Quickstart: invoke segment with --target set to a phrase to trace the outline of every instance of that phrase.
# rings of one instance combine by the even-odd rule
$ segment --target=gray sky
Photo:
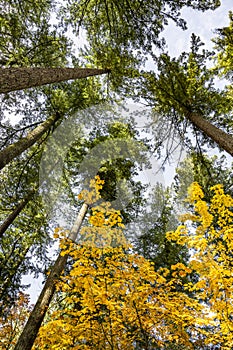
[[[206,49],[211,49],[213,45],[211,38],[215,37],[214,30],[216,28],[220,28],[229,25],[228,12],[233,9],[233,0],[222,0],[222,4],[217,10],[213,11],[198,12],[191,9],[184,9],[181,11],[183,18],[187,21],[188,25],[188,30],[184,31],[174,25],[174,23],[170,23],[169,27],[164,31],[164,35],[166,38],[169,52],[173,56],[179,55],[182,52],[188,50],[190,41],[191,34],[194,33],[200,36],[201,40],[206,44]]]

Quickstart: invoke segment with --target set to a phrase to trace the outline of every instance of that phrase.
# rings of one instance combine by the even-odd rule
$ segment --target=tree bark
[[[100,69],[78,68],[0,68],[0,93],[7,93],[13,91],[44,85],[52,83],[56,83],[69,80],[74,80],[107,73],[111,71],[108,69]]]
[[[27,134],[27,136],[12,144],[8,146],[0,152],[0,170],[2,169],[15,158],[18,156],[30,147],[39,140],[42,135],[47,131],[48,131],[51,126],[58,120],[62,117],[58,114],[56,114],[45,121]]]
[[[31,349],[36,338],[40,327],[43,321],[45,315],[53,296],[55,292],[56,280],[59,279],[65,267],[67,261],[68,255],[63,256],[62,257],[60,253],[54,265],[51,270],[43,289],[25,326],[14,349],[15,350],[31,350]],[[88,204],[84,203],[72,228],[69,238],[75,241],[77,237],[79,231],[88,209]]]
[[[233,136],[230,135],[213,125],[208,121],[203,118],[202,116],[192,112],[187,111],[185,114],[187,119],[191,121],[195,126],[205,134],[207,135],[214,141],[218,144],[220,148],[224,149],[227,152],[232,156],[233,156]]]
[[[2,237],[4,233],[13,222],[15,219],[25,207],[28,203],[35,193],[35,190],[32,190],[25,199],[22,200],[10,214],[4,221],[0,226],[0,238]]]

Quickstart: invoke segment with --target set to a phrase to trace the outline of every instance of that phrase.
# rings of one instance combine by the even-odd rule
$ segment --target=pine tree
[[[204,145],[207,141],[211,145],[213,140],[220,148],[233,155],[233,137],[225,130],[224,123],[224,116],[231,112],[232,105],[228,96],[225,91],[219,92],[214,86],[213,80],[214,76],[213,71],[206,68],[207,61],[211,55],[209,52],[204,50],[200,52],[201,43],[200,39],[193,34],[190,53],[183,53],[178,59],[169,57],[169,55],[164,53],[159,56],[156,60],[159,73],[145,73],[141,80],[139,88],[140,93],[148,102],[157,114],[163,116],[177,129],[182,133],[182,125],[188,121],[193,131],[194,135],[198,134],[202,134],[202,139],[198,138],[200,145]]]

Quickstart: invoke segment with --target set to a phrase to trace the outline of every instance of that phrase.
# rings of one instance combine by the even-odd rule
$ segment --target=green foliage
[[[71,1],[66,5],[62,11],[63,19],[64,23],[68,23],[78,31],[80,28],[84,28],[87,33],[88,40],[91,44],[104,42],[107,36],[109,45],[112,48],[120,47],[127,50],[132,53],[135,50],[142,50],[148,53],[152,51],[154,45],[158,47],[162,47],[164,43],[163,39],[159,38],[159,35],[168,23],[168,20],[173,20],[176,24],[184,29],[186,25],[185,21],[180,16],[180,10],[185,6],[204,11],[204,10],[217,8],[221,3],[217,0],[204,1],[202,0],[193,1],[189,0],[165,1],[152,0],[148,2],[138,1],[124,1],[102,0],[97,2],[93,0],[86,1],[81,0],[77,1]]]
[[[200,39],[193,34],[192,36],[191,49],[189,53],[183,53],[177,58],[172,58],[166,53],[161,54],[155,61],[158,68],[158,73],[152,72],[144,72],[138,80],[137,88],[138,90],[138,96],[143,96],[147,102],[153,109],[160,119],[165,119],[166,123],[170,125],[170,128],[174,128],[179,135],[183,143],[190,148],[193,148],[193,140],[197,141],[195,147],[206,147],[207,144],[212,147],[216,146],[212,139],[208,137],[208,127],[213,125],[226,131],[231,132],[232,126],[232,102],[227,90],[221,91],[215,87],[215,74],[213,70],[207,68],[207,64],[212,59],[213,53],[200,49],[203,44]],[[190,126],[195,138],[190,138],[187,133]],[[195,116],[199,117],[198,127],[194,125]],[[210,123],[204,126],[204,123],[206,119]],[[223,143],[218,142],[219,146],[224,148]],[[192,116],[192,122],[188,119]],[[174,136],[170,134],[170,139]]]
[[[193,153],[184,160],[176,170],[176,172],[174,188],[176,192],[176,196],[177,204],[179,203],[183,206],[187,206],[184,201],[187,195],[187,191],[192,182],[198,182],[201,186],[205,196],[205,199],[208,203],[211,197],[211,193],[210,189],[213,185],[217,185],[218,183],[222,183],[225,193],[232,196],[233,190],[232,164],[231,166],[226,162],[226,158],[223,156],[219,157],[215,156],[211,157],[211,158],[206,155],[199,153]]]
[[[60,8],[61,24],[62,27],[70,26],[75,33],[84,33],[88,43],[84,50],[79,51],[84,59],[84,64],[105,68],[111,68],[111,73],[109,79],[111,89],[127,96],[132,92],[132,79],[139,76],[138,68],[144,64],[150,53],[153,57],[155,47],[162,49],[165,44],[165,40],[160,35],[171,19],[183,29],[186,29],[186,21],[180,17],[180,10],[186,6],[195,9],[204,11],[208,9],[216,9],[220,4],[219,0],[202,1],[178,0],[177,2],[152,0],[148,2],[138,1],[127,1],[101,0],[97,2],[93,0],[84,1],[80,0],[78,1],[70,1]]]
[[[230,22],[228,27],[220,28],[215,31],[218,36],[213,39],[213,41],[215,44],[214,48],[217,50],[217,54],[215,56],[215,66],[213,71],[221,77],[227,78],[231,83],[233,79],[233,20],[233,14],[230,10],[229,15]],[[223,112],[225,112],[222,122],[224,126],[229,128],[227,129],[231,132],[233,124],[232,119],[232,109],[228,115],[226,115],[226,107],[224,105]],[[231,84],[225,86],[225,93],[228,100],[228,105],[232,107],[233,95],[233,90]]]
[[[217,65],[216,66],[222,76],[224,76],[231,80],[232,80],[233,76],[233,14],[230,10],[229,15],[230,22],[228,27],[220,28],[216,30],[217,37],[212,40],[215,44],[215,49],[217,49],[218,53],[216,56]]]
[[[91,67],[95,67],[111,69],[111,73],[107,75],[104,79],[106,81],[108,88],[108,92],[111,97],[116,99],[116,94],[122,94],[126,95],[130,93],[131,89],[131,83],[133,79],[139,76],[138,66],[144,65],[145,59],[138,55],[134,56],[127,48],[123,48],[111,43],[108,39],[103,38],[100,42],[91,42],[82,49],[80,51],[80,63],[84,66]]]
[[[82,139],[81,144],[77,143],[73,144],[70,150],[67,158],[66,177],[71,179],[70,184],[71,187],[81,182],[88,183],[90,178],[97,174],[105,182],[100,193],[103,200],[112,202],[116,200],[121,201],[124,209],[121,207],[124,223],[129,222],[138,211],[142,202],[143,185],[138,181],[133,180],[133,176],[137,175],[142,162],[146,162],[146,152],[147,148],[144,143],[144,140],[140,140],[137,133],[131,124],[118,121],[116,122],[111,122],[102,127],[95,127],[90,131],[88,139]],[[83,169],[80,174],[79,167],[84,159],[88,160],[87,165],[87,169]],[[89,157],[90,151],[97,149],[97,155]],[[106,159],[99,161],[96,157],[102,157],[104,152],[106,152]],[[127,202],[127,194],[130,187],[131,193],[129,200]],[[126,203],[124,203],[124,195],[126,195]],[[124,148],[123,153],[121,147]],[[82,180],[80,179],[81,174]]]
[[[26,66],[49,66],[54,67],[64,65],[67,61],[67,54],[70,50],[69,40],[63,36],[60,32],[59,28],[52,29],[49,23],[52,9],[53,9],[52,2],[47,0],[37,1],[8,1],[6,0],[1,2],[0,13],[0,28],[1,32],[0,51],[0,65],[5,67]]]
[[[101,82],[98,78],[82,79],[71,82],[65,82],[57,84],[46,86],[42,88],[43,95],[42,95],[45,100],[44,104],[45,104],[48,114],[55,111],[67,117],[72,116],[77,112],[77,119],[79,116],[79,112],[84,109],[92,106],[97,104],[104,103],[106,99],[106,96],[102,90]],[[85,124],[85,119],[84,121],[79,121]]]
[[[19,162],[15,162],[13,167],[6,167],[2,173],[0,179],[2,184],[0,192],[0,199],[1,203],[0,210],[0,220],[4,221],[21,200],[26,198],[34,187],[36,194],[29,196],[27,205],[19,214],[4,234],[0,241],[0,267],[1,271],[0,276],[0,297],[1,301],[0,308],[0,313],[6,314],[16,299],[19,290],[24,290],[26,286],[22,285],[22,275],[31,274],[37,277],[40,272],[44,272],[50,260],[47,255],[49,246],[51,241],[48,231],[48,224],[42,201],[36,190],[38,186],[38,168],[36,163],[31,161],[30,164],[24,164]]]
[[[182,249],[179,245],[169,242],[166,237],[166,232],[175,228],[178,224],[177,214],[174,210],[170,191],[167,187],[165,190],[161,184],[157,184],[153,191],[147,204],[141,212],[138,219],[139,225],[137,235],[137,237],[133,237],[132,240],[135,251],[154,263],[155,269],[164,268],[169,268],[174,264],[187,261],[189,255],[187,249]]]
[[[215,89],[213,79],[213,73],[205,66],[212,55],[212,53],[205,50],[200,51],[200,47],[204,44],[193,33],[191,41],[191,49],[189,53],[183,53],[177,58],[172,58],[166,53],[161,54],[156,60],[158,67],[159,74],[151,72],[145,74],[141,81],[142,87],[142,94],[154,107],[157,112],[171,117],[175,115],[179,116],[178,121],[182,120],[187,112],[191,112],[198,113],[204,116],[209,117],[212,113],[219,114],[219,111],[222,107],[222,103],[227,103],[219,91]]]

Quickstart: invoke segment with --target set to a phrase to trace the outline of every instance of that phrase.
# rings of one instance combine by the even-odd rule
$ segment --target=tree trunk
[[[58,114],[56,114],[45,121],[27,134],[27,136],[12,144],[8,146],[0,152],[0,170],[2,169],[15,158],[18,156],[30,147],[39,140],[42,135],[59,119],[62,117]]]
[[[100,69],[78,68],[0,68],[0,93],[7,93],[13,91],[44,85],[52,83],[56,83],[64,81],[84,78],[97,75],[105,74],[111,71],[108,69]]]
[[[4,233],[13,222],[15,219],[25,207],[35,193],[35,190],[32,190],[25,199],[22,200],[17,206],[4,221],[0,226],[0,238],[2,237]]]
[[[40,327],[43,321],[45,315],[53,296],[55,292],[55,286],[57,279],[59,279],[65,267],[67,261],[68,255],[63,256],[62,257],[60,253],[48,277],[43,289],[25,326],[14,349],[15,350],[31,350],[31,349],[36,338]],[[88,209],[88,204],[84,203],[72,228],[69,238],[75,241],[77,237],[79,231]]]
[[[233,136],[230,135],[213,125],[208,121],[206,120],[201,116],[195,113],[191,112],[186,112],[185,114],[187,119],[191,121],[195,126],[205,134],[207,135],[214,141],[219,145],[219,147],[223,149],[227,152],[232,156],[233,156]]]

